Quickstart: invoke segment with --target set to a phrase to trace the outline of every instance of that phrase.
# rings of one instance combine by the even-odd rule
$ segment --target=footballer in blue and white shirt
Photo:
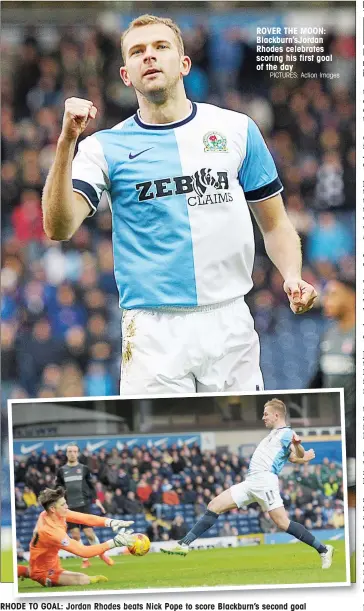
[[[290,519],[285,509],[280,493],[278,475],[288,461],[295,464],[306,464],[315,459],[315,453],[313,449],[305,450],[301,444],[301,439],[287,424],[287,407],[281,400],[274,398],[265,403],[262,419],[266,427],[271,430],[270,434],[259,443],[252,456],[250,462],[248,474],[245,480],[226,489],[208,503],[206,511],[197,521],[191,529],[183,538],[170,546],[162,547],[161,552],[172,555],[186,556],[189,552],[190,545],[215,525],[220,515],[234,509],[241,508],[253,503],[258,503],[263,511],[266,512],[276,527],[312,548],[320,555],[322,569],[330,569],[335,549],[332,545],[325,545],[301,524]]]
[[[64,120],[55,160],[46,183],[43,199],[45,230],[55,239],[69,238],[85,218],[96,212],[102,194],[106,193],[112,213],[112,233],[115,275],[122,314],[123,353],[121,377],[121,393],[128,394],[242,390],[262,390],[263,382],[259,364],[259,341],[244,297],[252,287],[254,243],[251,209],[262,231],[268,255],[281,272],[291,309],[300,314],[311,308],[316,295],[315,289],[301,279],[301,252],[299,239],[286,214],[280,194],[283,188],[272,157],[256,124],[248,116],[208,104],[195,104],[187,99],[182,80],[190,71],[191,61],[184,53],[180,31],[173,21],[144,16],[133,22],[121,39],[125,64],[120,71],[124,84],[135,88],[139,106],[136,114],[111,128],[97,132],[81,141],[76,157],[69,163],[77,139],[97,110],[90,101],[73,98],[66,101]]]

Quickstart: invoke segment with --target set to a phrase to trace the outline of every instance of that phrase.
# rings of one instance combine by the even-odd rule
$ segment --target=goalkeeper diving
[[[46,587],[85,585],[108,581],[107,577],[100,575],[90,576],[84,573],[69,571],[62,568],[58,552],[62,549],[83,558],[89,558],[98,556],[115,547],[129,546],[133,543],[132,530],[128,528],[133,522],[102,517],[94,515],[81,513],[69,510],[65,496],[65,491],[61,486],[54,489],[46,488],[40,493],[38,500],[44,510],[39,516],[30,545],[30,553],[29,566],[18,565],[18,578],[29,578]],[[67,522],[103,527],[110,527],[114,533],[114,537],[102,543],[86,546],[68,536],[67,531]]]

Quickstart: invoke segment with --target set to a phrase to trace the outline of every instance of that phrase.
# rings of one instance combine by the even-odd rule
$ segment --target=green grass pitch
[[[123,555],[115,557],[115,565],[110,568],[98,558],[91,559],[92,566],[84,571],[91,575],[102,574],[110,580],[106,583],[86,586],[52,588],[51,592],[62,591],[143,589],[154,588],[158,589],[214,586],[265,585],[346,582],[344,541],[334,542],[335,550],[333,566],[328,570],[321,570],[321,560],[316,552],[303,544],[286,544],[236,548],[192,551],[185,557],[164,555],[160,553],[152,553],[142,557]],[[19,583],[19,592],[39,594],[43,591],[49,594],[51,590],[27,579]],[[79,559],[71,558],[62,561],[63,567],[67,570],[81,571]]]

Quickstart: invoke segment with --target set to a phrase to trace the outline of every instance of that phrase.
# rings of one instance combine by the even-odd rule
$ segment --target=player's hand
[[[114,538],[113,540],[115,547],[120,547],[124,546],[129,547],[133,544],[133,537],[132,535],[133,531],[131,530],[121,529],[118,533]]]
[[[313,286],[301,279],[294,280],[290,279],[285,281],[283,286],[284,290],[288,297],[291,310],[296,314],[302,314],[310,310],[313,306],[314,302],[317,297],[317,292]]]
[[[304,455],[303,459],[304,457],[305,462],[308,462],[314,459],[315,457],[315,452],[313,449],[309,449],[311,450],[305,451]]]
[[[61,136],[67,140],[72,141],[76,141],[78,138],[86,128],[90,120],[91,119],[95,119],[97,113],[97,109],[91,101],[78,98],[68,98],[65,102],[65,109],[63,119]]]
[[[301,442],[301,438],[295,433],[294,432],[292,439],[292,443],[296,444],[300,444]]]
[[[128,521],[113,519],[112,518],[109,525],[111,529],[112,527],[113,532],[118,532],[121,528],[126,528],[134,524],[134,521]],[[130,533],[134,532],[132,531],[134,530],[129,530]]]
[[[106,512],[106,511],[104,507],[99,499],[96,499],[95,501],[95,505],[100,509],[103,514],[107,513]]]

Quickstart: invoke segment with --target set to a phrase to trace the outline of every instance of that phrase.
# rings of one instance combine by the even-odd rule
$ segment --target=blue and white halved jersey
[[[250,462],[248,476],[261,474],[265,472],[270,472],[278,475],[281,471],[288,460],[289,456],[291,452],[290,448],[294,433],[290,427],[281,427],[283,428],[273,429],[268,436],[261,441],[254,452]]]
[[[245,115],[206,104],[193,104],[190,116],[176,123],[159,125],[144,124],[138,113],[112,128],[95,133],[81,142],[72,167],[73,188],[87,199],[92,210],[96,211],[102,192],[107,192],[112,212],[114,267],[121,308],[195,307],[220,303],[246,294],[252,287],[251,277],[254,255],[253,229],[247,202],[253,204],[279,193],[282,188],[273,159],[255,123]]]

